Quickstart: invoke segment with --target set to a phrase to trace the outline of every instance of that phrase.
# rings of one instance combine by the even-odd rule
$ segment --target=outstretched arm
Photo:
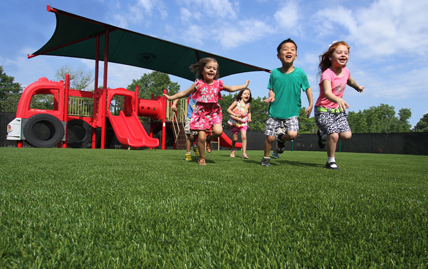
[[[249,84],[249,80],[248,79],[244,85],[229,86],[223,85],[223,89],[228,92],[233,92],[245,89],[247,88]]]
[[[341,110],[346,111],[347,108],[349,108],[349,105],[341,98],[336,96],[332,93],[331,82],[328,80],[324,80],[323,79],[322,84],[326,98],[329,100],[338,104],[338,108]]]
[[[313,107],[313,96],[311,88],[309,87],[306,91],[306,93],[309,105],[308,106],[305,112],[305,113],[308,119],[310,117]]]
[[[347,86],[348,85],[353,88],[357,91],[361,93],[362,91],[363,93],[364,87],[365,86],[362,86],[358,85],[354,79],[350,76],[349,77],[347,82]]]
[[[269,97],[267,99],[263,100],[263,102],[270,103],[274,102],[275,100],[275,94],[271,88],[269,91]]]
[[[167,99],[171,101],[177,99],[187,96],[192,93],[196,91],[196,82],[194,82],[191,87],[185,90],[175,94],[171,96],[164,94],[164,95]]]

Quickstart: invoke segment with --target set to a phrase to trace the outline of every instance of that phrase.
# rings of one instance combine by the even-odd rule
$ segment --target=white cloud
[[[299,16],[299,8],[296,2],[291,1],[287,1],[274,15],[274,17],[280,28],[290,31],[291,30],[296,30],[297,24],[298,26]]]
[[[202,15],[199,11],[192,11],[186,8],[180,8],[180,17],[182,22],[186,23],[201,19]]]
[[[158,0],[138,0],[135,5],[129,5],[129,12],[124,12],[120,10],[120,8],[114,10],[113,17],[116,25],[123,28],[127,28],[131,24],[138,24],[144,22],[146,26],[150,25],[150,21],[145,18],[153,16],[154,10],[157,10],[161,18],[163,19],[167,17],[168,13],[162,1]]]
[[[196,45],[200,45],[203,44],[203,40],[209,37],[209,35],[207,31],[200,26],[196,25],[192,24],[194,25],[189,25],[185,31],[181,33],[182,39],[187,41],[185,42],[188,43]]]
[[[231,48],[260,39],[270,33],[274,32],[272,28],[264,22],[258,20],[250,19],[248,20],[242,20],[235,24],[225,24],[221,27],[215,30],[213,36],[220,41],[221,45],[227,48]]]
[[[382,0],[374,2],[366,8],[361,8],[355,11],[340,6],[336,8],[328,8],[318,11],[316,15],[319,21],[326,30],[321,34],[333,36],[343,28],[348,35],[346,39],[360,45],[364,46],[364,57],[383,56],[388,56],[397,53],[409,53],[413,55],[424,55],[428,54],[428,28],[426,27],[428,8],[428,1]]]
[[[223,19],[226,18],[230,18],[235,19],[237,15],[237,11],[235,11],[235,7],[237,10],[237,4],[233,4],[227,0],[183,0],[179,3],[186,5],[191,12],[202,11],[205,16],[212,18],[219,18]]]

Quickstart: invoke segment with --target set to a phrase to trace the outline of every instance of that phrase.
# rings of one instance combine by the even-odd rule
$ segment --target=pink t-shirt
[[[218,103],[218,100],[222,100],[221,91],[222,89],[223,91],[223,81],[221,80],[214,80],[212,84],[210,85],[209,85],[205,83],[201,80],[197,80],[196,86],[196,90],[193,94],[191,98],[196,100],[197,102],[206,103]]]
[[[343,76],[339,78],[330,68],[327,69],[322,73],[319,85],[320,87],[320,94],[316,102],[315,106],[323,107],[328,108],[337,108],[337,103],[331,101],[325,97],[324,90],[322,86],[322,81],[327,80],[331,82],[332,93],[337,97],[342,98],[344,94],[345,89],[347,85],[347,82],[350,76],[349,70],[345,67],[343,70]]]

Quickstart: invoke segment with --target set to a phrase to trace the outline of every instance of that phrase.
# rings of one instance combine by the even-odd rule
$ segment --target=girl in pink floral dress
[[[222,110],[218,102],[221,98],[221,90],[224,90],[228,92],[235,92],[247,88],[249,84],[248,79],[244,85],[236,86],[228,86],[224,85],[222,80],[218,80],[219,76],[219,67],[217,61],[213,58],[203,58],[197,63],[190,66],[192,72],[196,70],[196,76],[197,80],[193,83],[191,87],[184,91],[178,93],[172,96],[164,95],[168,100],[173,100],[187,96],[193,92],[192,98],[197,101],[190,123],[191,130],[198,131],[198,139],[197,144],[200,152],[200,156],[198,162],[201,165],[206,165],[205,158],[205,142],[208,154],[212,151],[211,141],[217,138],[223,133],[222,122]],[[210,129],[212,128],[211,134],[207,136],[206,131]]]

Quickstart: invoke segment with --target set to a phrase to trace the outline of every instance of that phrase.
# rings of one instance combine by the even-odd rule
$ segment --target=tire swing
[[[167,127],[165,129],[165,148],[172,147],[173,147],[174,143],[174,138],[173,131],[171,128]],[[161,125],[156,128],[155,129],[153,133],[154,133],[154,138],[158,138],[159,140],[159,144],[158,148],[161,149],[162,147],[162,127]]]
[[[71,120],[68,122],[67,135],[67,147],[74,148],[82,148],[86,147],[91,140],[92,136],[92,127],[86,122],[82,120],[74,119],[76,120]]]
[[[64,127],[60,120],[52,115],[46,114],[37,114],[28,119],[24,127],[23,131],[26,141],[31,145],[35,147],[42,148],[47,148],[52,147],[56,145],[61,141],[64,136]]]

